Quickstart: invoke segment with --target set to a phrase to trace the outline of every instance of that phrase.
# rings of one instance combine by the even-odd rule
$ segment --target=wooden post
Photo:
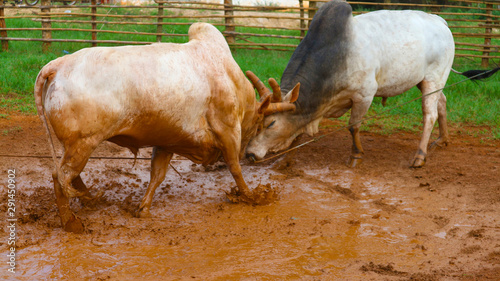
[[[157,21],[158,23],[157,28],[157,32],[158,34],[163,33],[163,31],[162,29],[163,25],[161,24],[163,21],[163,17],[162,19],[163,13],[163,3],[158,3],[158,17]],[[157,35],[156,41],[159,42],[161,42],[162,38],[162,35]]]
[[[97,13],[97,9],[96,4],[97,6],[96,0],[91,0],[91,6],[92,4],[91,10],[91,14],[92,14],[91,18],[92,24],[92,29],[94,32],[91,33],[92,40],[97,40],[97,32],[95,32],[96,29],[97,31],[97,25],[96,21],[97,19],[96,15]],[[98,43],[94,42],[92,43],[92,47],[96,47]]]
[[[389,5],[385,5],[384,4],[383,9],[388,10],[392,9],[391,8],[391,6]],[[391,0],[384,0],[384,3],[391,3]]]
[[[42,32],[42,39],[46,40],[50,40],[52,39],[51,32],[51,18],[49,17],[43,17],[42,20],[42,28],[45,28]],[[41,3],[41,13],[50,13],[51,0],[42,0]],[[51,45],[51,41],[44,41],[42,44],[42,52],[46,53],[47,52],[49,51]]]
[[[309,28],[313,17],[314,17],[314,16],[316,12],[316,11],[317,10],[313,9],[317,7],[317,3],[314,1],[309,1],[309,6],[308,17],[312,19],[310,20],[309,20],[308,24],[308,28]]]
[[[489,37],[492,33],[492,29],[491,25],[493,24],[493,20],[491,16],[492,14],[493,8],[493,4],[489,2],[486,6],[487,9],[485,13],[489,15],[487,18],[485,31],[486,35],[485,36],[484,45],[491,45],[491,37]],[[482,57],[482,61],[481,66],[485,68],[489,66],[489,60],[488,56],[490,56],[490,48],[488,47],[484,47],[483,55],[487,57]]]
[[[3,19],[4,15],[5,15],[3,6],[1,7],[0,8],[0,28],[6,28],[6,25],[4,17]],[[1,40],[2,50],[4,51],[8,51],[8,41],[6,40]],[[0,30],[0,37],[7,37],[7,32],[6,30],[2,30],[1,32]]]
[[[225,18],[225,31],[228,32],[234,32],[235,30],[234,21],[234,17],[230,17],[234,15],[232,0],[224,0],[224,13],[226,17]],[[226,40],[228,44],[232,44],[235,43],[235,35],[230,35],[226,34]]]
[[[301,30],[300,32],[300,36],[303,37],[305,36],[305,20],[303,19],[305,14],[304,11],[304,9],[303,0],[299,0],[300,12],[300,26]]]

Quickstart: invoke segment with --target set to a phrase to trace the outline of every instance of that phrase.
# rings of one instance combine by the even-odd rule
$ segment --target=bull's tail
[[[44,103],[45,96],[47,89],[49,79],[55,75],[56,70],[48,65],[41,70],[37,77],[35,84],[34,90],[34,94],[38,115],[42,122],[46,130],[48,137],[49,147],[51,148],[51,152],[54,164],[53,176],[58,176],[58,170],[57,159],[54,144],[45,112]]]
[[[490,77],[500,70],[500,67],[495,67],[497,68],[486,70],[469,70],[464,72],[460,72],[452,68],[451,71],[455,72],[454,73],[462,75],[472,80],[476,81],[485,79]]]

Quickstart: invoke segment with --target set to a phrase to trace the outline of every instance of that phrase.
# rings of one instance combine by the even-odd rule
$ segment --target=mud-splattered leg
[[[56,204],[58,208],[62,226],[65,231],[77,233],[81,233],[85,230],[83,224],[79,218],[75,216],[73,212],[71,211],[70,206],[69,198],[63,193],[61,185],[59,182],[57,174],[53,173],[52,175],[54,184],[54,189],[56,197]]]
[[[223,150],[223,156],[229,168],[231,174],[236,183],[236,187],[232,188],[231,192],[227,194],[229,200],[233,202],[243,202],[252,203],[252,194],[244,180],[242,173],[241,167],[239,163],[238,150],[234,149],[230,147],[225,147]],[[232,147],[237,148],[233,145]]]
[[[151,165],[151,178],[146,193],[143,198],[138,210],[136,214],[137,217],[145,218],[146,217],[151,217],[150,210],[153,198],[157,187],[162,183],[165,178],[173,153],[167,151],[160,147],[154,147],[152,156]]]
[[[374,97],[368,98],[358,102],[354,102],[351,111],[351,116],[349,122],[349,130],[351,134],[353,142],[352,147],[350,158],[348,164],[349,167],[353,168],[360,164],[361,164],[364,152],[361,143],[359,131],[361,126],[361,122],[360,122],[368,110],[373,98]]]
[[[441,91],[440,96],[440,98],[438,104],[438,118],[439,130],[440,134],[438,139],[431,144],[429,149],[433,149],[437,147],[447,146],[449,142],[449,135],[448,131],[447,120],[446,103],[447,101],[445,96]]]
[[[241,143],[241,138],[238,133],[240,130],[226,126],[222,127],[225,124],[216,124],[220,126],[215,132],[219,132],[217,135],[222,145],[221,149],[223,157],[236,183],[236,187],[232,188],[231,192],[227,194],[228,199],[233,202],[243,202],[252,203],[252,194],[244,180],[241,167],[239,162],[239,158]]]
[[[96,194],[92,195],[90,191],[82,180],[80,175],[79,175],[72,181],[72,185],[79,193],[80,191],[82,195],[78,196],[79,199],[81,203],[86,204],[98,199],[104,195],[104,191],[98,191]]]
[[[89,138],[87,139],[80,139],[71,143],[64,144],[65,147],[63,156],[59,165],[57,174],[53,174],[54,187],[56,198],[56,203],[58,207],[62,225],[65,230],[71,232],[80,233],[84,231],[84,226],[80,219],[74,215],[70,208],[70,204],[69,198],[73,197],[82,196],[89,192],[81,179],[80,174],[86,164],[91,153],[97,146],[99,142],[96,140]]]
[[[440,88],[440,87],[431,81],[423,80],[418,86],[421,91],[423,96],[422,100],[423,122],[423,131],[421,139],[419,145],[419,147],[413,159],[411,167],[416,168],[422,167],[425,163],[427,154],[427,148],[429,141],[435,122],[438,118],[438,104],[440,100],[442,93],[439,92],[431,95],[426,95]]]
[[[359,125],[357,126],[353,126],[349,128],[349,130],[351,134],[353,143],[351,153],[348,164],[349,167],[353,168],[357,166],[362,163],[364,151],[361,145],[360,136],[359,131],[360,127]]]

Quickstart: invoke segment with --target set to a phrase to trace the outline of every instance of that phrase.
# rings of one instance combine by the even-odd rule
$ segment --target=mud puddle
[[[139,219],[132,216],[141,199],[149,180],[149,161],[139,161],[132,168],[132,161],[114,160],[91,160],[81,177],[95,191],[104,191],[104,196],[88,206],[75,200],[73,208],[84,221],[87,229],[84,235],[74,235],[60,230],[53,206],[52,228],[25,245],[19,252],[20,280],[51,279],[125,279],[129,278],[172,279],[194,278],[223,280],[299,278],[303,276],[320,276],[326,272],[333,276],[341,276],[343,270],[354,260],[364,257],[383,257],[389,255],[400,255],[403,263],[406,257],[417,258],[424,255],[419,249],[405,253],[400,250],[414,248],[416,243],[401,225],[392,225],[387,210],[406,209],[400,213],[409,212],[416,207],[402,194],[394,193],[390,184],[363,178],[348,170],[302,169],[300,178],[287,176],[273,170],[273,164],[258,167],[246,166],[242,169],[249,186],[268,185],[279,190],[279,201],[266,206],[253,206],[229,203],[224,194],[235,184],[225,165],[220,163],[207,168],[178,157],[173,160],[165,182],[157,189],[152,209],[153,219]],[[28,180],[21,175],[19,188],[30,197],[38,196],[40,191],[33,190],[33,180],[29,186],[22,184]],[[47,180],[42,180],[46,195],[52,194]],[[352,191],[357,184],[363,187],[362,192]],[[47,171],[41,179],[49,176]],[[117,155],[126,155],[125,151]],[[142,156],[149,156],[147,151]]]
[[[259,165],[243,165],[243,174],[249,187],[270,186],[278,192],[278,199],[269,205],[259,206],[230,203],[226,195],[235,184],[227,168],[222,162],[207,168],[177,157],[171,163],[179,173],[170,168],[165,180],[156,191],[151,211],[153,218],[140,219],[133,216],[146,190],[150,168],[149,161],[140,160],[133,166],[133,160],[90,160],[81,177],[94,192],[103,191],[103,197],[89,202],[72,201],[72,209],[82,219],[87,229],[80,236],[62,231],[54,200],[50,172],[53,166],[50,159],[28,159],[2,158],[2,172],[14,167],[17,172],[16,215],[18,219],[16,250],[17,257],[16,274],[8,273],[4,261],[0,276],[3,280],[159,280],[498,280],[500,276],[500,192],[500,151],[497,146],[481,146],[455,137],[455,145],[432,153],[425,168],[410,170],[408,165],[419,135],[365,136],[365,162],[357,169],[348,169],[344,164],[350,148],[349,132],[341,132],[297,151],[291,162],[283,158]],[[12,154],[48,154],[45,136],[37,118],[10,121],[8,126],[23,126],[23,131],[0,136],[0,152]],[[110,144],[102,144],[93,156],[130,156],[129,152]],[[7,247],[8,228],[4,227],[0,233],[2,247]],[[2,198],[0,220],[6,222],[7,206]],[[151,151],[145,150],[138,156],[147,158]]]

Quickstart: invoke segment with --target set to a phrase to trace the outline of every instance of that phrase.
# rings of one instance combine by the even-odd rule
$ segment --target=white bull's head
[[[298,82],[295,87],[286,94],[283,99],[279,85],[273,78],[269,78],[269,84],[273,90],[271,100],[272,102],[264,113],[265,117],[263,123],[263,127],[259,130],[257,134],[250,142],[247,147],[246,155],[251,160],[261,159],[266,155],[268,151],[273,152],[277,152],[288,148],[296,137],[300,134],[297,124],[294,124],[292,115],[296,107],[294,103],[298,98],[300,86]],[[247,75],[262,98],[271,95],[270,90],[252,73],[246,72]]]

